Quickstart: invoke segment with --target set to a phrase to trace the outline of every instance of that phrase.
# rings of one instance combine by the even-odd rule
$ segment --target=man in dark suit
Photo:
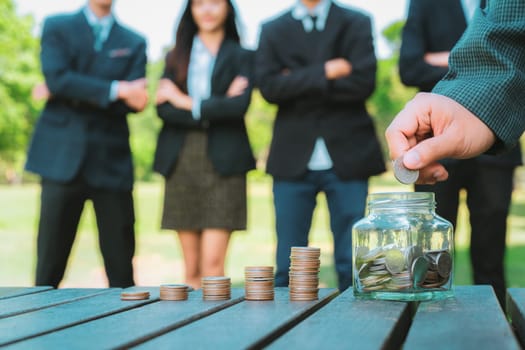
[[[513,176],[515,168],[521,164],[521,154],[519,145],[505,155],[497,156],[482,155],[476,158],[466,160],[446,159],[442,161],[449,174],[448,180],[434,185],[416,185],[415,190],[435,192],[438,214],[448,220],[456,227],[460,191],[464,188],[467,192],[467,204],[470,216],[471,234],[471,249],[470,254],[475,284],[491,284],[494,288],[501,305],[505,305],[505,292],[504,261],[507,221],[513,186]],[[406,85],[418,87],[422,91],[429,92],[447,72],[449,52],[462,35],[471,17],[480,4],[478,0],[444,0],[439,2],[428,0],[411,0],[407,20],[403,31],[402,44],[399,64],[401,79]]]
[[[85,8],[77,13],[50,17],[45,21],[41,41],[41,62],[46,84],[40,87],[40,96],[47,97],[46,105],[37,123],[29,150],[26,169],[41,176],[41,206],[37,248],[36,284],[57,287],[62,279],[85,201],[91,198],[95,210],[99,232],[99,242],[110,287],[126,287],[134,284],[132,262],[135,244],[134,237],[134,212],[132,194],[133,172],[129,141],[129,131],[126,118],[128,113],[143,110],[147,102],[147,95],[145,83],[146,44],[143,38],[118,23],[111,13],[112,0],[90,0]]]
[[[384,172],[384,163],[373,123],[365,107],[365,102],[375,88],[376,61],[373,44],[370,19],[359,12],[341,7],[328,0],[301,0],[289,11],[263,25],[256,60],[256,80],[264,99],[279,106],[275,122],[267,169],[274,179],[273,189],[278,242],[277,257],[276,286],[288,286],[290,246],[306,246],[318,192],[325,192],[330,213],[330,222],[334,240],[334,253],[339,289],[343,290],[352,284],[352,259],[351,226],[364,215],[369,177]]]

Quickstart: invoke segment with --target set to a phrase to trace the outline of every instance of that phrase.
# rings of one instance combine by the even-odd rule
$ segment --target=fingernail
[[[403,158],[403,162],[407,167],[412,169],[416,169],[419,167],[420,163],[420,157],[418,153],[414,151],[410,151],[405,154]]]

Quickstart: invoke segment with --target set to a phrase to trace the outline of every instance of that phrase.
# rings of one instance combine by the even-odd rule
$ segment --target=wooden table
[[[415,303],[354,299],[351,289],[341,294],[333,289],[320,289],[319,300],[310,302],[289,302],[288,288],[276,288],[274,301],[257,302],[243,300],[244,289],[232,289],[232,299],[225,301],[203,301],[201,291],[191,292],[188,301],[159,301],[159,287],[136,287],[131,289],[150,291],[150,299],[139,301],[120,301],[121,289],[68,289],[0,287],[0,346],[10,349],[98,349],[121,348],[156,349],[184,347],[190,349],[235,349],[267,347],[271,349],[496,349],[520,349],[520,345],[490,286],[460,286],[455,288],[455,297],[447,300]],[[520,339],[525,339],[525,289],[509,289],[509,315]]]

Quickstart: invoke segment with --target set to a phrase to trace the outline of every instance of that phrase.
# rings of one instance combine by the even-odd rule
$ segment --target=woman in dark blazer
[[[201,277],[224,275],[225,258],[230,235],[234,230],[246,229],[246,172],[256,167],[250,146],[244,122],[244,117],[250,102],[252,87],[252,54],[241,47],[235,21],[235,10],[230,0],[188,0],[176,33],[176,45],[167,55],[164,73],[159,85],[156,99],[158,116],[164,121],[159,136],[153,169],[166,178],[162,228],[177,230],[185,261],[185,282],[195,288],[200,288]]]

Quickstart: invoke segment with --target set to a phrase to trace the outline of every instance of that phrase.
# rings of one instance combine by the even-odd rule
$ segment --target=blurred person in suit
[[[166,55],[165,69],[159,84],[156,99],[158,114],[163,123],[159,136],[155,156],[154,169],[165,177],[164,203],[161,228],[177,231],[185,263],[185,282],[193,288],[200,288],[202,276],[224,276],[225,263],[230,236],[234,230],[245,230],[247,218],[246,189],[246,173],[255,167],[255,162],[247,135],[244,118],[250,102],[252,89],[253,53],[241,47],[236,22],[235,9],[231,0],[187,0],[176,33],[176,44]]]
[[[264,98],[278,107],[266,171],[272,175],[277,237],[275,286],[288,286],[289,257],[291,246],[307,246],[310,227],[318,193],[325,192],[330,216],[330,224],[334,242],[334,257],[339,289],[344,290],[352,284],[352,245],[351,226],[364,215],[369,177],[384,172],[385,166],[373,121],[364,104],[375,89],[376,59],[374,51],[370,18],[359,11],[343,7],[329,0],[298,0],[290,10],[263,25],[256,57],[256,81]]]
[[[460,193],[464,189],[467,193],[467,205],[470,216],[471,235],[470,254],[474,283],[492,285],[501,304],[505,306],[505,287],[504,258],[506,241],[507,221],[513,188],[513,177],[515,168],[521,164],[521,153],[519,145],[504,155],[481,155],[474,158],[461,160],[448,158],[442,161],[449,174],[448,180],[432,185],[415,185],[415,191],[435,192],[438,214],[448,220],[456,227]],[[448,64],[450,51],[463,34],[476,9],[484,6],[484,1],[474,0],[445,0],[438,2],[427,0],[411,0],[406,23],[403,30],[399,67],[401,79],[405,85],[418,87],[421,92],[429,92],[445,75],[449,69]]]
[[[41,198],[37,245],[36,285],[58,286],[63,277],[85,202],[91,200],[94,207],[99,234],[99,242],[110,287],[127,287],[134,284],[132,260],[135,248],[134,227],[134,208],[132,195],[133,171],[129,140],[129,132],[126,115],[144,110],[148,99],[145,80],[146,56],[146,42],[142,37],[119,23],[112,12],[112,0],[89,0],[86,6],[76,13],[55,15],[46,19],[41,38],[41,62],[45,83],[34,88],[34,98],[46,99],[46,104],[35,127],[27,158],[26,169],[41,176]]]

